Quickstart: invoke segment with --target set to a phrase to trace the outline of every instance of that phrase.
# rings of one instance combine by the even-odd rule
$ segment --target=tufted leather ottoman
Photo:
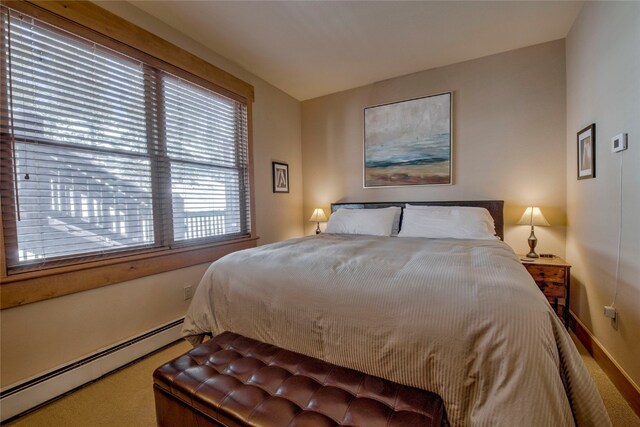
[[[368,427],[385,426],[449,426],[441,397],[433,393],[398,384],[263,343],[229,332],[225,332],[196,347],[184,355],[158,368],[154,373],[154,388],[158,425],[163,426],[321,426],[351,425]]]

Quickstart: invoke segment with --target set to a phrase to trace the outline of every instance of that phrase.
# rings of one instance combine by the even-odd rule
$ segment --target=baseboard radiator
[[[37,376],[6,387],[0,390],[0,422],[5,422],[64,394],[93,381],[107,374],[155,351],[179,339],[184,317],[176,320],[122,342],[113,345],[70,363],[53,369]]]

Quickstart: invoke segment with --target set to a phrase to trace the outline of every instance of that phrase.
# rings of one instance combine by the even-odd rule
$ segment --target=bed
[[[507,426],[520,425],[543,426],[608,426],[610,422],[598,393],[575,347],[560,321],[510,247],[503,242],[502,201],[465,202],[419,202],[424,205],[475,206],[487,208],[495,221],[498,238],[489,240],[405,238],[358,235],[323,234],[284,241],[230,254],[212,264],[201,281],[185,319],[183,334],[193,342],[198,342],[203,335],[229,331],[342,366],[436,393],[443,397],[452,426]],[[332,210],[343,208],[366,209],[406,205],[402,203],[334,204]]]

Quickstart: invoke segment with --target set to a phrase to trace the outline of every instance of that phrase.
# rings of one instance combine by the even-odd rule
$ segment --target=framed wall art
[[[596,137],[595,130],[595,122],[577,133],[577,176],[578,180],[586,179],[595,177],[595,165],[596,167],[595,148]]]
[[[289,183],[288,164],[272,161],[272,168],[273,190],[274,193],[289,193]]]
[[[416,185],[452,184],[452,92],[439,94],[364,108],[364,188]]]

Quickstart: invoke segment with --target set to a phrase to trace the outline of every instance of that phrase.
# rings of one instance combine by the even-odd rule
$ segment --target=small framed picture
[[[577,133],[577,157],[578,155],[577,164],[577,176],[578,180],[591,178],[595,178],[595,169],[596,163],[595,152],[595,122]]]
[[[273,191],[275,193],[289,193],[289,185],[288,164],[273,161],[272,164]]]

